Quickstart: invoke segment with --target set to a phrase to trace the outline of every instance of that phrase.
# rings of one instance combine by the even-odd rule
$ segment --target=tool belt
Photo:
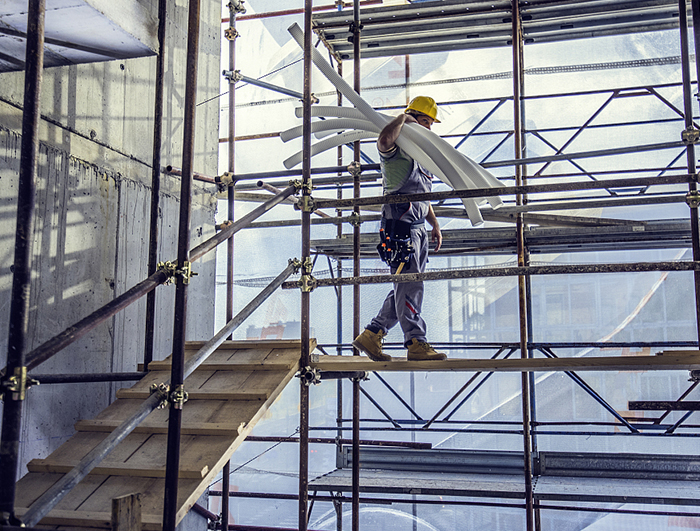
[[[424,224],[424,220],[420,220],[412,223],[397,220],[382,218],[381,227],[379,232],[380,242],[377,247],[380,258],[392,268],[402,268],[404,264],[408,262],[415,250],[411,238],[411,227],[419,227]]]

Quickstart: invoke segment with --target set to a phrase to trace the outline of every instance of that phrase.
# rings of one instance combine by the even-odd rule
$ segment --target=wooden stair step
[[[233,391],[213,390],[209,391],[205,390],[188,390],[186,385],[185,389],[188,393],[188,400],[226,400],[265,401],[269,396],[267,392],[251,391]],[[121,389],[117,391],[117,398],[132,398],[145,399],[149,397],[151,393],[147,390],[129,389]]]
[[[202,423],[195,423],[183,424],[180,432],[184,435],[230,435],[235,436],[239,434],[246,423],[240,423],[236,425],[221,423],[200,422]],[[91,432],[106,432],[110,433],[122,423],[117,420],[99,420],[93,419],[78,421],[75,425],[76,431]],[[167,424],[150,424],[145,421],[135,428],[134,433],[166,434],[168,430]]]
[[[93,469],[90,473],[96,475],[103,475],[147,477],[161,478],[165,478],[165,467],[148,468],[144,468],[137,464],[122,463],[118,466],[114,465],[104,466],[99,465]],[[75,459],[71,462],[57,462],[52,459],[33,459],[27,465],[27,469],[31,472],[42,472],[66,474],[72,470],[78,463],[80,459]],[[198,479],[204,478],[210,469],[206,465],[200,469],[180,469],[179,474],[179,478]]]
[[[190,397],[182,411],[182,432],[180,450],[180,478],[178,483],[177,522],[181,520],[216,478],[231,456],[293,378],[299,363],[301,343],[297,341],[227,342],[211,356],[209,366],[201,366],[186,379],[184,386]],[[112,499],[140,492],[144,525],[146,530],[161,530],[169,417],[168,409],[152,411],[138,428],[131,433],[44,518],[40,524],[69,528],[110,529]],[[145,398],[149,397],[151,384],[160,384],[170,379],[170,368],[167,361],[156,366],[130,388],[117,390],[117,399],[91,420],[81,420],[76,425],[76,433],[46,458],[33,460],[28,466],[29,472],[17,483],[16,508],[19,516],[35,501],[137,409]],[[187,344],[189,356],[194,355],[204,342]]]
[[[42,519],[41,525],[62,526],[66,526],[70,528],[90,528],[111,529],[111,512],[59,510],[55,509]],[[142,513],[141,518],[143,531],[161,531],[163,516],[156,514],[146,514]],[[22,507],[18,507],[14,509],[19,519],[27,512],[28,508]]]

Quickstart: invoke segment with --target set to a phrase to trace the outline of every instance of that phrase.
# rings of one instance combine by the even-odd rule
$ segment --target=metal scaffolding
[[[338,343],[321,347],[343,352],[341,286],[353,285],[353,336],[360,333],[360,285],[368,283],[475,278],[510,275],[517,277],[518,341],[496,344],[454,343],[441,348],[492,350],[494,363],[519,356],[523,364],[536,360],[557,361],[559,351],[579,346],[608,348],[613,342],[548,344],[533,341],[531,279],[532,275],[645,271],[693,271],[698,334],[700,330],[700,240],[695,145],[700,135],[693,121],[687,1],[644,1],[644,18],[637,22],[665,28],[674,24],[654,22],[661,12],[678,12],[682,55],[684,109],[674,109],[685,122],[683,141],[577,153],[563,153],[579,132],[591,127],[595,114],[561,146],[550,145],[557,154],[547,157],[529,157],[525,140],[529,132],[544,142],[542,134],[524,128],[526,107],[522,3],[516,0],[483,3],[482,13],[507,12],[511,17],[473,40],[467,39],[462,48],[507,40],[512,49],[513,130],[504,132],[499,147],[512,136],[515,148],[512,161],[488,161],[495,149],[482,161],[486,167],[513,166],[513,185],[497,190],[478,189],[387,197],[359,197],[368,177],[360,172],[360,141],[354,144],[354,164],[348,177],[339,151],[338,167],[311,168],[311,66],[314,2],[304,0],[303,158],[301,173],[293,171],[235,174],[235,81],[229,93],[228,175],[201,179],[227,187],[228,221],[215,237],[190,250],[190,208],[192,190],[198,45],[201,0],[189,0],[187,70],[178,249],[177,261],[171,269],[156,267],[155,253],[158,243],[157,220],[164,65],[162,59],[167,1],[160,0],[159,40],[161,49],[157,66],[149,266],[149,277],[121,296],[31,352],[25,352],[30,266],[29,239],[32,229],[42,63],[44,1],[30,2],[22,147],[8,364],[3,374],[5,386],[0,471],[0,529],[13,529],[22,523],[33,526],[122,438],[164,400],[170,404],[163,530],[175,530],[184,378],[195,368],[186,364],[184,354],[189,264],[227,241],[226,327],[195,355],[199,364],[279,286],[301,290],[301,324],[299,464],[299,494],[229,493],[229,464],[224,467],[222,488],[223,510],[221,527],[228,530],[228,496],[298,500],[298,530],[307,531],[314,500],[335,503],[339,531],[342,527],[342,503],[352,504],[352,531],[360,530],[360,503],[388,503],[388,497],[360,498],[360,445],[384,445],[387,441],[361,440],[362,424],[370,431],[420,431],[508,434],[522,437],[523,450],[516,458],[524,487],[523,504],[457,500],[452,504],[524,509],[527,531],[540,529],[540,510],[620,512],[626,514],[700,516],[696,513],[614,509],[544,504],[534,496],[534,466],[538,435],[597,435],[601,432],[573,429],[590,426],[619,427],[618,436],[679,437],[678,427],[700,429],[685,422],[693,409],[674,424],[664,419],[698,384],[698,378],[676,400],[656,405],[663,413],[655,419],[631,420],[623,416],[574,370],[566,369],[564,374],[616,419],[612,422],[547,422],[536,419],[534,370],[521,369],[521,421],[469,421],[475,428],[458,428],[451,419],[495,371],[485,369],[474,374],[430,419],[424,419],[378,374],[379,381],[400,401],[410,419],[394,418],[361,384],[363,372],[326,375],[352,379],[353,415],[349,420],[342,417],[342,386],[338,384],[338,415],[335,427],[311,426],[309,419],[310,373],[315,362],[311,350],[311,293],[316,287],[335,286],[338,299]],[[14,492],[22,408],[31,370],[140,297],[148,295],[144,370],[152,360],[156,286],[177,277],[171,393],[157,392],[101,447],[20,522],[14,515]],[[518,266],[429,272],[417,275],[361,275],[360,263],[365,251],[359,222],[377,217],[361,216],[361,207],[411,200],[447,200],[492,195],[512,196],[511,204],[498,214],[514,224],[514,230],[508,229],[507,242],[491,243],[485,248],[516,253]],[[529,252],[537,245],[527,224],[545,219],[540,211],[563,208],[562,203],[532,200],[533,193],[561,193],[564,200],[584,205],[689,203],[691,221],[664,233],[646,234],[638,249],[655,242],[661,247],[692,245],[692,261],[580,265],[531,265]],[[301,215],[301,262],[291,264],[248,306],[233,317],[233,234],[243,228],[277,227],[285,223],[252,224],[253,220],[297,192],[302,193],[297,203]],[[597,174],[578,167],[589,180],[536,184],[545,166],[553,161],[684,147],[688,161],[682,173],[670,174],[671,166],[655,169],[659,175],[599,180]],[[309,443],[350,444],[351,497],[309,495]],[[311,230],[313,223],[337,223],[340,240],[342,223],[352,223],[352,250],[337,245],[317,246],[315,253],[353,259],[353,276],[345,277],[339,260],[337,278],[314,279]],[[344,11],[339,17],[348,19],[353,49],[336,48],[324,25],[318,31],[337,59],[354,58],[354,89],[360,92],[360,56],[368,50],[367,58],[382,53],[375,47],[363,47],[363,32],[381,40],[381,32],[363,28],[362,8],[377,2],[354,2],[351,20]],[[240,220],[234,221],[235,190],[246,190],[244,181],[266,179],[266,185],[280,184],[272,179],[299,175],[302,180],[282,191]],[[239,0],[229,3],[229,72],[235,72],[236,21],[244,11]],[[99,375],[53,375],[53,381],[112,381],[139,378],[139,373]],[[337,186],[338,199],[312,199],[312,174],[330,174],[314,183]],[[619,343],[625,347],[698,348],[697,342]],[[417,43],[398,32],[387,49],[409,53]],[[378,420],[361,417],[360,396],[365,396],[385,417]],[[700,57],[700,3],[692,1],[696,54]],[[496,99],[484,118],[461,138],[466,140],[511,97]],[[311,221],[311,214],[319,208],[336,209],[337,217]],[[446,35],[436,41],[435,50],[455,49],[443,20]],[[398,503],[429,504],[446,502],[414,497],[390,499]],[[338,440],[309,437],[312,430],[336,430]],[[639,198],[616,198],[620,188],[640,188]],[[453,249],[455,256],[475,250],[475,244],[465,236],[466,243]],[[655,87],[635,87],[630,91],[663,99]],[[677,186],[661,195],[646,193],[651,186]],[[546,164],[536,175],[527,176],[527,165],[541,162]],[[600,193],[592,198],[566,196],[567,192],[585,191]],[[415,6],[405,10],[405,25],[416,21]],[[343,183],[352,183],[353,198],[342,198]],[[571,34],[557,30],[549,40],[571,38]],[[301,270],[301,280],[282,284],[296,270]],[[591,239],[576,245],[594,245],[598,236],[592,229]],[[624,88],[610,94],[608,101],[626,94]],[[607,24],[630,23],[611,16]],[[568,221],[561,217],[548,219],[554,225]],[[51,382],[51,376],[32,375],[37,380]],[[462,215],[445,208],[438,215]],[[546,8],[548,2],[538,1],[533,9]],[[289,11],[249,17],[287,15]],[[376,165],[364,165],[362,171],[379,169]],[[445,1],[453,9],[463,2]],[[679,185],[688,186],[688,194],[681,194]],[[420,443],[406,443],[407,448],[420,448]],[[574,10],[565,13],[572,17],[583,14]],[[343,216],[343,209],[352,209],[352,215]],[[700,437],[699,431],[682,436]],[[620,2],[607,2],[611,10]],[[589,30],[577,28],[573,36]]]

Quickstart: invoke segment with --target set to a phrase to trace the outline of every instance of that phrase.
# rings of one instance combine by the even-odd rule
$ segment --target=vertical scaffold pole
[[[191,207],[195,129],[200,12],[200,0],[190,0],[188,15],[188,34],[186,68],[187,73],[184,108],[183,155],[178,236],[177,265],[181,272],[177,281],[175,299],[170,405],[168,427],[163,526],[163,531],[175,531],[176,526],[180,449],[180,435],[184,397],[184,359],[185,349],[188,276],[190,240]]]
[[[301,204],[305,206],[305,201],[311,194],[311,117],[312,31],[311,20],[313,4],[313,0],[305,0],[304,37],[304,52],[303,121],[302,197]],[[308,527],[308,480],[309,432],[309,387],[302,377],[300,383],[300,425],[299,448],[300,453],[299,468],[299,520],[298,527],[299,531],[306,531]],[[310,357],[310,292],[302,286],[301,299],[301,351],[300,366],[302,370],[309,365]],[[306,208],[302,208],[302,274],[310,274],[310,220],[311,212]]]
[[[235,175],[235,111],[236,93],[235,83],[231,82],[229,86],[228,102],[229,106],[228,121],[228,171],[231,175]],[[226,297],[226,323],[232,319],[234,310],[233,299],[234,244],[234,236],[232,235],[227,242]],[[235,72],[236,60],[236,42],[238,35],[236,28],[236,18],[238,11],[243,9],[240,3],[231,1],[228,5],[229,9],[229,26],[226,36],[229,42],[229,72]],[[222,472],[222,513],[221,528],[227,531],[229,522],[229,500],[230,460],[225,465]],[[228,186],[227,191],[227,219],[233,222],[235,218],[235,191],[233,186]]]
[[[338,379],[336,383],[337,395],[337,416],[336,420],[337,432],[337,452],[340,452],[342,448],[343,430],[343,391],[344,379]],[[343,286],[337,286],[337,354],[342,356],[343,330]],[[337,514],[336,531],[342,531],[343,526],[342,517],[342,501],[335,503]],[[337,164],[339,167],[343,165],[343,146],[339,146],[337,150]],[[343,276],[343,267],[342,258],[337,258],[337,275],[339,278]],[[343,199],[343,190],[342,183],[337,184],[337,199]],[[337,238],[341,238],[343,234],[343,227],[341,222],[337,227]],[[338,89],[337,94],[337,102],[338,106],[342,106],[343,98],[342,94]],[[342,62],[339,61],[337,67],[338,74],[342,77]],[[336,211],[337,217],[342,218],[342,208]],[[338,177],[342,176],[342,172],[338,172]]]
[[[24,98],[16,225],[14,268],[11,296],[6,382],[3,412],[2,432],[0,438],[0,524],[19,524],[14,515],[14,507],[19,457],[19,442],[21,429],[22,407],[25,397],[27,374],[25,348],[29,317],[32,244],[33,239],[37,162],[39,146],[40,99],[44,56],[44,38],[45,0],[30,0],[28,4]]]
[[[353,379],[353,396],[352,445],[353,449],[352,470],[352,531],[359,531],[359,473],[360,459],[359,455],[360,411],[360,383],[359,379]],[[354,0],[353,5],[353,41],[354,89],[359,95],[361,88],[360,53],[361,26],[360,19],[360,0]],[[360,223],[353,225],[353,276],[360,277]],[[360,334],[360,285],[356,284],[353,288],[353,338]],[[354,198],[359,198],[361,194],[360,187],[360,172],[354,172]],[[361,159],[361,146],[358,140],[354,145],[354,163],[359,164]],[[354,206],[354,214],[359,218],[360,211],[359,206]],[[359,355],[359,351],[354,348],[353,355]]]
[[[694,130],[691,90],[687,11],[687,0],[679,0],[679,20],[681,48],[682,77],[685,123],[684,139],[693,137],[686,135]],[[700,233],[698,208],[690,207],[692,253],[694,261],[700,261]],[[694,278],[697,335],[700,343],[700,271],[694,271]],[[688,173],[692,174],[696,173],[694,140],[688,140],[687,145],[687,157]],[[698,0],[691,0],[693,11],[694,24],[700,22]],[[689,198],[697,193],[697,185],[692,181],[689,185]],[[700,48],[697,39],[700,29],[694,28],[696,40],[695,45],[696,51]],[[696,64],[698,61],[696,53]],[[700,65],[698,71],[700,76]]]
[[[158,215],[160,199],[163,110],[164,92],[165,46],[167,7],[167,0],[159,0],[159,6],[158,15],[159,19],[158,36],[159,50],[156,63],[153,146],[151,198],[150,211],[148,276],[156,272],[158,260]],[[144,352],[144,371],[148,371],[148,366],[153,359],[155,326],[156,302],[156,289],[147,294],[146,309],[146,318]]]
[[[518,0],[512,0],[512,36],[513,50],[514,126],[515,158],[522,159],[522,88],[521,84],[522,60],[522,28]],[[534,506],[532,476],[532,452],[530,428],[530,380],[529,373],[521,372],[524,461],[524,470],[526,513],[526,531],[534,531]],[[521,358],[528,358],[527,295],[526,277],[521,274],[518,278],[520,338]],[[522,213],[518,213],[516,223],[518,258],[518,266],[523,267],[526,261],[526,253],[524,239],[524,223]],[[522,186],[523,176],[520,164],[515,166],[516,186]],[[521,206],[523,202],[522,194],[517,194],[516,203]]]

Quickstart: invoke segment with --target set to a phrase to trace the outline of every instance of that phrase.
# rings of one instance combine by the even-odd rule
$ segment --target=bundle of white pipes
[[[383,128],[392,118],[377,112],[368,104],[355,91],[331,66],[316,49],[312,49],[312,61],[326,77],[355,107],[312,107],[312,116],[331,117],[336,119],[319,121],[312,123],[312,133],[316,133],[319,138],[342,132],[315,144],[312,148],[312,156],[346,143],[369,138],[377,137]],[[495,188],[505,186],[501,182],[478,164],[458,151],[438,135],[427,129],[416,124],[408,123],[403,127],[400,135],[396,142],[398,146],[416,160],[419,164],[456,190],[462,190],[472,188]],[[483,199],[463,199],[468,218],[474,226],[482,225],[483,221],[477,202]],[[299,46],[303,48],[303,32],[296,22],[288,30]],[[285,142],[302,135],[302,128],[299,126],[281,133],[281,138]],[[300,152],[284,161],[285,167],[290,168],[300,163],[303,157]],[[494,208],[498,208],[503,204],[499,196],[492,196],[485,199]],[[297,116],[301,117],[301,109],[297,109]]]

